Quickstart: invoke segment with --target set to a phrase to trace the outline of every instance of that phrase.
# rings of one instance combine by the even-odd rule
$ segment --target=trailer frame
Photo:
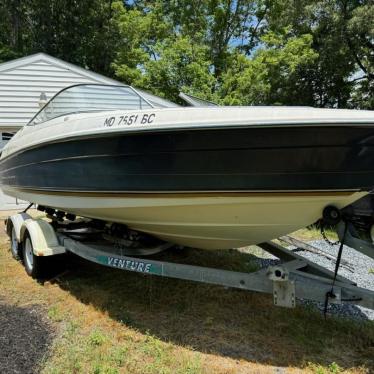
[[[40,256],[45,260],[50,256],[70,252],[89,261],[112,268],[152,275],[193,281],[258,292],[272,294],[275,306],[296,307],[296,299],[308,299],[320,302],[325,302],[328,294],[328,301],[335,304],[348,303],[374,309],[374,291],[359,287],[353,282],[308,260],[284,247],[273,242],[265,242],[258,245],[264,250],[272,254],[282,260],[280,264],[261,269],[252,273],[248,273],[155,260],[144,257],[136,257],[120,254],[110,242],[83,242],[61,233],[45,220],[41,219],[35,219],[24,213],[8,217],[6,228],[7,233],[11,235],[13,227],[16,232],[16,237],[21,248],[26,237],[30,237],[36,262]],[[161,250],[173,246],[169,243],[163,243]]]

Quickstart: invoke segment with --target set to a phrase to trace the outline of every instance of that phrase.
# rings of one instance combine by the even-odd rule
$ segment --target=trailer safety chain
[[[324,306],[324,317],[326,320],[328,303],[330,298],[335,298],[336,296],[334,292],[334,287],[338,273],[338,272],[340,265],[343,250],[345,238],[348,228],[348,223],[345,221],[343,221],[345,226],[344,227],[344,232],[343,237],[341,241],[339,249],[335,266],[334,275],[334,277],[332,283],[331,290],[326,293],[325,301]]]
[[[320,231],[322,236],[326,243],[327,243],[332,246],[336,246],[339,245],[340,242],[339,239],[334,242],[329,239],[326,234],[325,230],[325,226],[323,222],[321,222],[320,227]]]

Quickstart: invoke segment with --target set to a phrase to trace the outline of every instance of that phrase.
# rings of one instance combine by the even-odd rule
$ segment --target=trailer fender
[[[23,225],[26,220],[31,219],[31,216],[28,214],[23,212],[10,216],[6,221],[6,231],[9,237],[10,235],[11,237],[11,231],[14,226],[14,228],[18,244],[19,242],[20,244],[22,240],[21,233],[21,229]]]
[[[33,219],[31,218],[24,221],[21,230],[20,235],[22,242],[27,232],[29,235],[32,243],[33,249],[35,256],[50,256],[64,253],[66,252],[65,247],[60,245],[57,238],[54,228],[46,221],[42,219]]]

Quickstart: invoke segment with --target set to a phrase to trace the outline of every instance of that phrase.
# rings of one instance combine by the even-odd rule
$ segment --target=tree
[[[111,22],[112,16],[112,1],[96,0],[53,0],[49,1],[39,0],[31,0],[27,2],[4,0],[0,4],[0,13],[1,19],[6,21],[1,23],[0,30],[0,56],[3,60],[38,52],[44,52],[71,62],[107,75],[113,75],[110,64],[113,60],[118,39]]]
[[[211,64],[209,60],[209,50],[206,46],[199,44],[194,44],[189,37],[181,36],[166,39],[162,42],[156,43],[155,52],[158,57],[150,60],[144,64],[145,74],[134,83],[139,85],[169,99],[177,100],[179,92],[182,91],[208,99],[214,100],[213,93],[215,79],[210,70]]]
[[[318,56],[311,47],[312,37],[308,34],[299,37],[289,36],[289,30],[284,29],[282,34],[276,34],[273,32],[269,32],[262,37],[263,46],[255,52],[253,58],[249,59],[239,53],[234,57],[234,61],[231,66],[223,77],[223,82],[221,95],[223,103],[239,105],[264,104],[294,104],[289,102],[290,90],[294,88],[298,70],[304,66],[312,63]]]
[[[290,101],[297,103],[299,97],[305,97],[304,104],[323,107],[373,107],[366,99],[358,101],[359,93],[362,89],[366,98],[370,97],[368,91],[372,85],[370,73],[373,68],[373,53],[371,41],[373,40],[373,4],[358,0],[326,0],[322,1],[304,0],[296,3],[290,0],[282,0],[282,6],[277,6],[277,11],[272,11],[267,14],[268,29],[276,32],[283,27],[290,27],[295,36],[305,33],[312,35],[312,49],[318,53],[318,58],[298,71],[294,85],[294,94],[289,97]]]
[[[354,107],[374,109],[374,4],[373,2],[349,9],[347,3],[343,8],[343,16],[345,20],[345,37],[351,54],[356,62],[358,69],[353,76],[351,80],[353,86],[350,100],[350,104]]]
[[[279,104],[335,107],[374,108],[374,25],[374,3],[370,0],[155,0],[129,0],[125,1],[99,0],[32,0],[25,2],[18,0],[0,0],[0,61],[42,51],[71,62],[151,91],[173,100],[178,100],[178,92],[182,90],[202,98],[228,104]]]
[[[205,99],[237,104],[282,101],[281,95],[272,98],[270,94],[274,84],[276,90],[287,81],[286,71],[294,72],[297,64],[305,63],[305,59],[311,60],[314,55],[310,50],[310,37],[302,35],[299,39],[288,32],[288,42],[284,35],[273,32],[267,36],[263,32],[262,21],[267,10],[266,4],[245,0],[229,0],[192,1],[180,0],[168,1],[158,0],[156,1],[137,1],[130,10],[117,3],[120,34],[123,35],[123,43],[113,65],[119,78],[171,99],[177,100],[178,92],[183,90]],[[261,44],[261,52],[252,53]],[[277,68],[278,61],[283,65]]]

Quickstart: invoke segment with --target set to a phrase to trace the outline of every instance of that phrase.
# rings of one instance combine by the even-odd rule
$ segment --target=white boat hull
[[[205,249],[226,249],[260,243],[294,231],[313,223],[321,217],[323,209],[329,204],[341,208],[364,196],[367,192],[335,192],[249,193],[161,194],[111,194],[65,193],[18,190],[11,188],[5,188],[4,192],[24,200],[59,209],[82,216],[126,224],[129,228],[148,233],[163,240],[182,245]]]

